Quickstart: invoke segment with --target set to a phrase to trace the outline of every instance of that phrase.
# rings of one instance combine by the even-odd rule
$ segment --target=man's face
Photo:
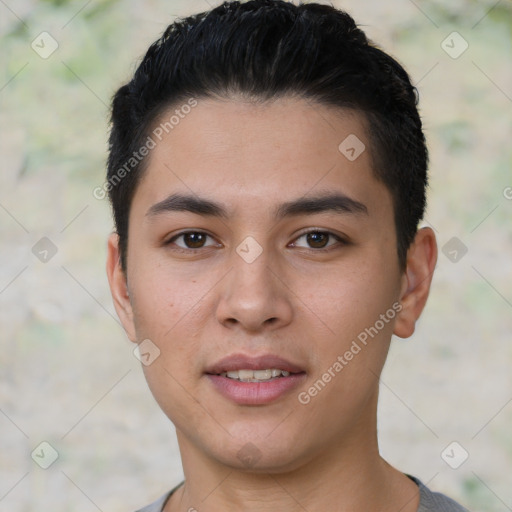
[[[144,371],[151,391],[185,443],[227,466],[247,467],[250,457],[252,470],[291,469],[322,454],[328,456],[332,447],[361,441],[372,432],[379,376],[385,360],[404,277],[398,266],[392,199],[388,189],[372,175],[369,142],[360,117],[356,114],[288,98],[261,107],[238,101],[201,100],[150,152],[148,166],[134,196],[129,219],[127,278],[130,314],[122,319],[132,341],[151,340],[161,353]],[[217,362],[231,355],[255,357],[270,355],[285,359],[300,374],[276,377],[268,382],[243,382],[210,373]],[[174,194],[217,203],[225,212],[225,216],[212,215],[213,209],[191,210],[189,201],[164,201]],[[342,199],[334,200],[287,208],[291,203],[337,195]],[[280,368],[283,364],[262,363],[263,369]],[[240,369],[251,369],[250,363],[233,363]],[[212,373],[222,373],[223,363]]]

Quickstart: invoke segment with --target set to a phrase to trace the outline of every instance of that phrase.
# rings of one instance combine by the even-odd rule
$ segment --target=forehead
[[[373,176],[369,140],[362,115],[350,110],[332,108],[303,100],[286,97],[262,105],[239,100],[199,100],[193,108],[180,110],[180,105],[175,105],[159,117],[150,134],[156,144],[149,154],[145,171],[134,197],[133,210],[141,203],[149,207],[175,192],[191,195],[208,196],[224,203],[234,214],[265,207],[271,203],[282,203],[284,199],[294,199],[321,190],[335,190],[366,204],[377,214],[385,214],[382,210],[392,205],[388,190]]]

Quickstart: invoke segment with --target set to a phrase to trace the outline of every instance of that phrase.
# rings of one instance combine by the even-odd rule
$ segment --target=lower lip
[[[297,374],[292,374],[286,377],[282,377],[276,378],[267,382],[244,382],[218,375],[206,374],[210,381],[222,395],[240,405],[260,405],[267,404],[276,400],[302,383],[306,376],[305,372]]]

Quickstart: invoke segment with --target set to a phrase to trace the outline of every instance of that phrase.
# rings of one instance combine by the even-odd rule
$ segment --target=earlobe
[[[407,266],[402,278],[402,284],[400,296],[400,301],[402,309],[397,317],[394,329],[394,334],[402,338],[410,337],[414,332],[416,323],[422,312],[427,300],[437,259],[437,245],[434,232],[431,228],[425,227],[417,231],[415,238],[408,251],[407,258]]]
[[[109,237],[107,247],[107,257],[106,268],[109,284],[114,306],[118,316],[129,339],[133,342],[137,342],[134,322],[133,311],[129,295],[126,276],[120,264],[119,237],[116,233],[112,233]]]

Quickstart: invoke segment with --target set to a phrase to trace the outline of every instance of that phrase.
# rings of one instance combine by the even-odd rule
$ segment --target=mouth
[[[306,371],[297,365],[280,357],[269,354],[257,357],[249,357],[242,354],[236,354],[221,360],[207,369],[205,373],[215,390],[228,399],[240,405],[261,405],[269,403],[287,394],[303,382],[306,376]]]
[[[215,375],[225,374],[230,378],[241,378],[243,379],[252,378],[265,380],[266,379],[279,377],[281,375],[288,376],[288,374],[305,372],[304,368],[279,356],[271,354],[266,354],[258,356],[248,356],[244,354],[233,354],[218,361],[205,369],[205,373]],[[239,372],[236,376],[234,372]],[[253,372],[252,376],[248,372]]]
[[[243,382],[266,382],[288,376],[295,373],[284,370],[271,368],[273,369],[254,370],[248,369],[237,370],[233,371],[223,372],[218,375]],[[303,373],[302,371],[297,373]]]

